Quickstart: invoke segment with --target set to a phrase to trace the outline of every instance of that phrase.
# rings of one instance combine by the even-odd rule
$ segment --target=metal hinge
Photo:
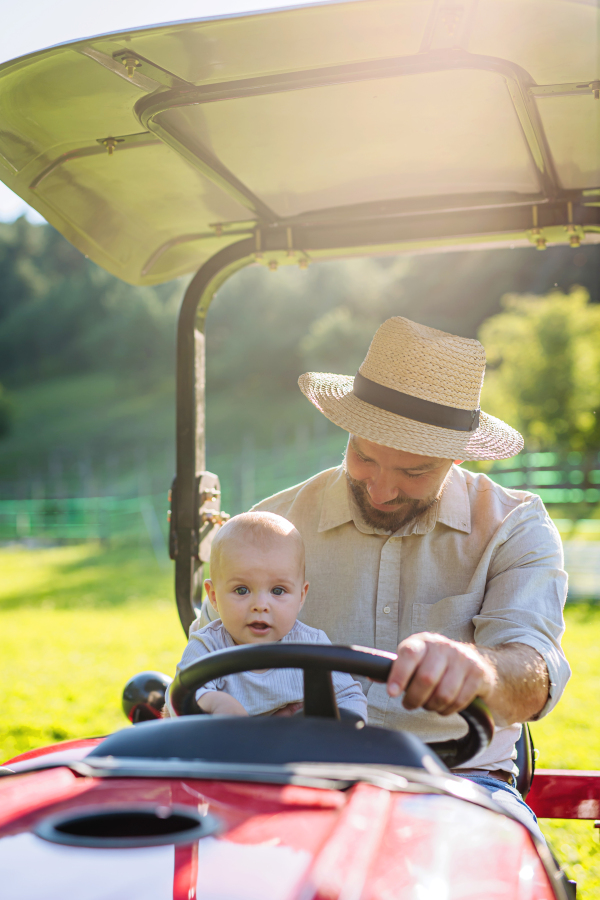
[[[200,563],[207,562],[210,557],[210,550],[213,538],[218,528],[230,518],[228,514],[220,511],[220,501],[221,495],[219,477],[211,472],[203,472],[196,476],[195,483],[194,524],[192,532],[192,540],[191,555]],[[175,559],[179,552],[176,480],[174,478],[169,495],[169,509],[168,513],[169,529],[169,554],[171,559]]]

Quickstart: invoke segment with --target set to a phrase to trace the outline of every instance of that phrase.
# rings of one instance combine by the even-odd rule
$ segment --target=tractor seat
[[[517,755],[516,760],[516,764],[519,770],[516,786],[524,801],[531,788],[535,770],[535,757],[534,746],[530,730],[528,723],[523,723],[521,734],[516,744]]]

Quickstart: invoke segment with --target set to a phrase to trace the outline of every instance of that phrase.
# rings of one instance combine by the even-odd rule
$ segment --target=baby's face
[[[212,606],[218,613],[224,625],[236,644],[261,643],[278,641],[291,630],[304,603],[308,585],[304,580],[295,543],[276,536],[268,545],[231,540],[221,552],[219,566],[214,578],[205,582],[205,587]]]

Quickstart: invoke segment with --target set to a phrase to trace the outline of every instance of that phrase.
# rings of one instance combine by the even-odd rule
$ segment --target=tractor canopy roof
[[[154,284],[195,270],[227,245],[252,237],[256,259],[299,262],[345,255],[485,246],[515,246],[600,240],[600,93],[599,8],[595,0],[357,0],[163,25],[86,39],[38,52],[0,66],[0,178],[92,260],[131,284]]]

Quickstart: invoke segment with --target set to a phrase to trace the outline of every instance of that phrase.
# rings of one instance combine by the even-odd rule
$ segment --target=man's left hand
[[[472,645],[453,641],[443,635],[427,632],[412,635],[400,643],[397,650],[398,658],[393,664],[387,684],[388,694],[394,698],[404,692],[403,706],[410,710],[422,707],[446,716],[464,709],[477,695],[485,700],[493,690],[496,679],[495,669],[491,662]]]

